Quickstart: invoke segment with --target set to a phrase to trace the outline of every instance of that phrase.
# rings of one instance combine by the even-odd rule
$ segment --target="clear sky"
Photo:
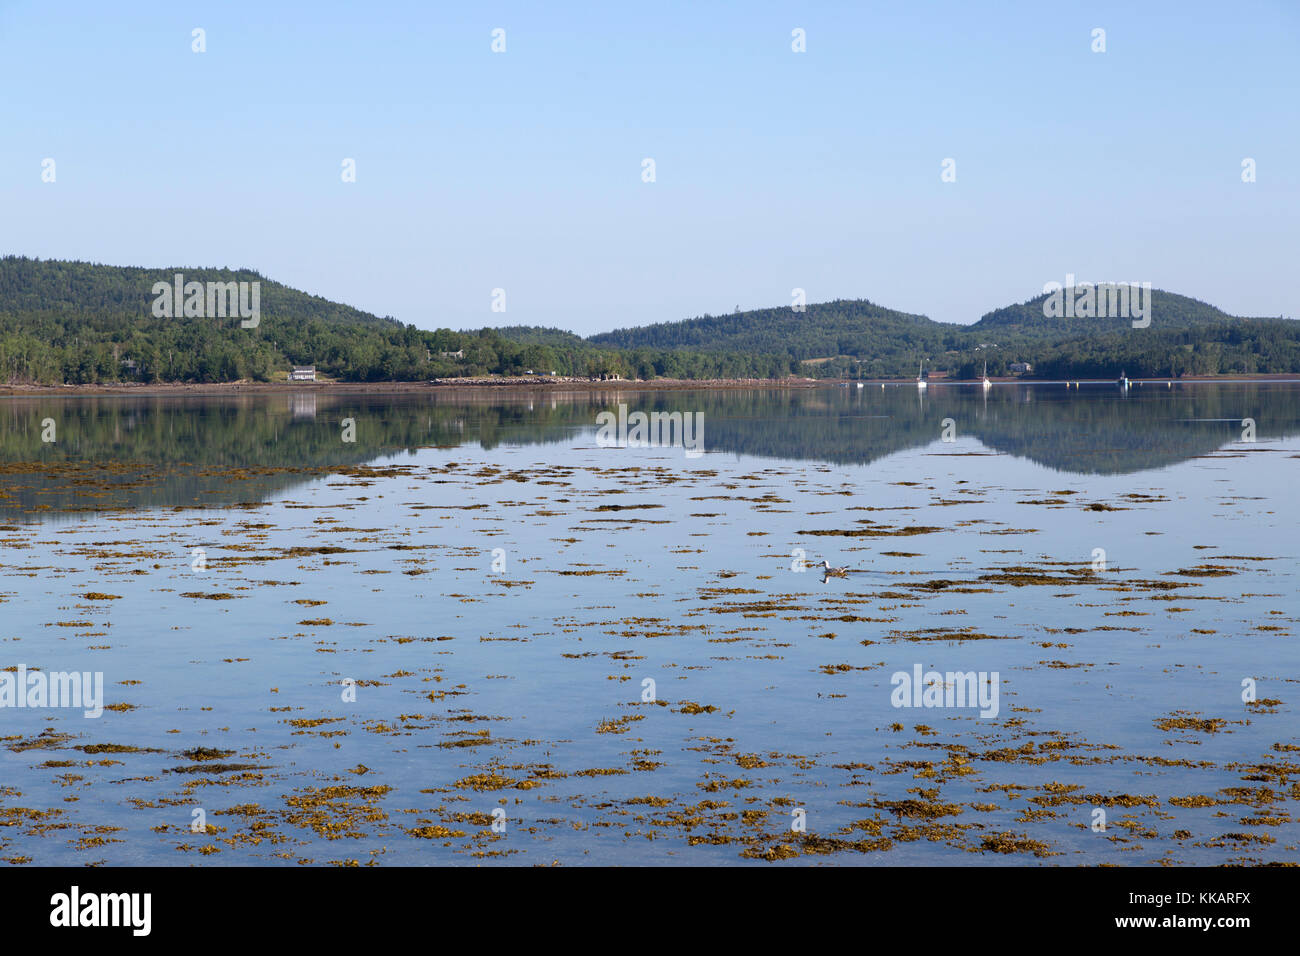
[[[794,286],[816,302],[845,296],[961,323],[1040,293],[1046,281],[1147,281],[1245,315],[1300,315],[1300,1],[1138,2],[589,3],[127,2],[0,0],[0,253],[148,266],[247,266],[296,287],[426,328],[518,324],[558,326],[582,333],[790,302]],[[507,312],[491,312],[492,289],[505,288]],[[356,159],[356,183],[341,181],[343,159]],[[1256,160],[1256,183],[1241,182],[1245,157]],[[493,29],[505,29],[506,52],[491,52]],[[806,53],[791,51],[793,29],[806,31]],[[192,52],[194,28],[206,30],[206,53]],[[956,182],[940,181],[944,159],[955,159]],[[642,182],[642,159],[654,159],[656,182]],[[1105,29],[1106,52],[1093,53],[1093,29]],[[44,159],[54,159],[55,182],[42,182]]]

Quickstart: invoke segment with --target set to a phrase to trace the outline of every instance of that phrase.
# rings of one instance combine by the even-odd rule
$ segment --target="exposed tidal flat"
[[[214,396],[35,396],[0,400],[0,669],[103,673],[102,717],[71,708],[0,707],[0,858],[11,864],[273,864],[1136,865],[1300,863],[1300,654],[1296,654],[1300,385],[1220,383],[1142,387],[972,386],[584,392],[543,396],[446,392],[376,395],[297,390]],[[597,447],[596,416],[622,403],[636,410],[703,414],[703,456],[672,447]],[[982,675],[996,686],[996,712],[898,688],[916,672]],[[848,570],[824,579],[821,561]]]

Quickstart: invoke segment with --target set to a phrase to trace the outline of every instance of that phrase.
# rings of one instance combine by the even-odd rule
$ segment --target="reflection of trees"
[[[1286,385],[1220,384],[1177,385],[1169,390],[1162,384],[1135,386],[1127,394],[1110,385],[1068,391],[1062,386],[996,386],[987,394],[973,386],[933,386],[922,395],[912,386],[820,389],[805,391],[758,390],[740,393],[665,393],[630,401],[630,408],[704,411],[704,443],[706,450],[845,464],[866,464],[906,449],[939,441],[942,419],[953,418],[958,437],[974,437],[990,448],[1070,473],[1123,474],[1163,467],[1212,451],[1241,438],[1243,417],[1255,418],[1259,439],[1300,432],[1300,390]]]
[[[594,430],[597,413],[625,402],[631,410],[704,413],[704,449],[786,459],[862,464],[938,440],[943,418],[953,418],[958,436],[976,438],[989,448],[1072,473],[1124,474],[1171,465],[1241,439],[1241,419],[1254,418],[1260,440],[1300,432],[1300,391],[1293,386],[1239,384],[1145,385],[1123,392],[1111,387],[1084,388],[997,386],[986,395],[978,387],[934,386],[921,396],[911,387],[851,389],[539,393],[528,395],[463,391],[359,396],[293,391],[212,397],[13,398],[0,405],[0,508],[54,514],[67,510],[214,505],[258,501],[327,472],[421,447],[475,443],[483,447],[565,442],[578,432]],[[57,442],[40,442],[44,418],[54,418]],[[355,443],[342,441],[342,421],[355,419]]]
[[[9,399],[0,404],[0,509],[49,514],[117,508],[219,505],[258,501],[334,469],[345,468],[425,446],[453,446],[475,440],[488,449],[507,442],[563,441],[575,426],[592,422],[595,415],[562,403],[492,402],[474,398],[457,402],[401,395],[335,396],[323,393],[287,390],[280,394],[189,397],[50,397]],[[42,443],[43,419],[54,420],[56,442]],[[342,422],[350,417],[355,423],[355,442],[344,442]]]

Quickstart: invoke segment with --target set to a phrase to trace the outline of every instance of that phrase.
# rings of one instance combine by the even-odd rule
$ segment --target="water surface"
[[[996,385],[787,390],[333,396],[319,391],[202,398],[0,398],[0,667],[103,673],[109,710],[96,720],[75,709],[0,708],[0,859],[35,864],[551,863],[860,865],[1300,862],[1296,551],[1300,387],[1293,384],[1144,384],[1135,388]],[[632,410],[703,413],[705,455],[690,459],[680,447],[597,447],[596,414],[622,403]],[[894,707],[892,676],[922,671],[997,673],[998,714],[984,717],[973,707]],[[850,569],[842,578],[803,568],[826,561]]]

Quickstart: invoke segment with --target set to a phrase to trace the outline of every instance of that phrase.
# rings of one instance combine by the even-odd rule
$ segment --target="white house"
[[[295,366],[292,371],[289,377],[289,381],[307,381],[314,382],[316,379],[316,374],[314,366],[309,366],[303,367]]]

